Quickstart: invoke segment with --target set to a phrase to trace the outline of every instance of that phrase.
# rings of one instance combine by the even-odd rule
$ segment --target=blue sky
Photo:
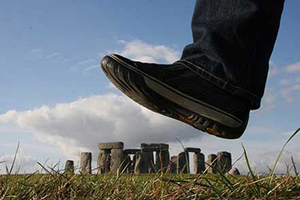
[[[0,73],[0,142],[0,160],[7,160],[7,165],[19,140],[21,144],[20,159],[24,170],[31,171],[33,163],[48,159],[52,162],[63,161],[67,158],[75,158],[81,150],[92,150],[96,159],[97,142],[109,140],[126,140],[128,147],[137,147],[141,141],[164,141],[173,144],[173,154],[181,150],[174,138],[178,137],[188,146],[198,146],[207,154],[223,150],[231,151],[236,159],[241,153],[241,141],[248,147],[254,166],[270,165],[273,160],[262,162],[261,155],[276,155],[281,146],[291,132],[300,126],[299,114],[300,80],[300,27],[298,23],[300,0],[290,0],[286,2],[279,34],[271,60],[271,66],[265,95],[261,109],[252,113],[248,129],[240,140],[227,141],[208,136],[180,123],[156,115],[137,106],[111,86],[108,80],[101,71],[99,65],[101,59],[105,54],[116,52],[132,58],[146,61],[169,62],[179,57],[183,48],[192,41],[190,23],[195,1],[173,0],[158,1],[150,0],[146,1],[134,0],[129,1],[117,0],[112,1],[96,0],[85,1],[79,0],[36,0],[20,1],[2,1],[0,8]],[[292,154],[300,164],[300,157],[298,144],[300,139],[296,137],[292,142],[283,161],[287,162]],[[113,110],[113,117],[106,114]],[[129,141],[128,136],[136,138]],[[132,113],[132,117],[124,112]],[[120,116],[126,117],[125,122]],[[135,123],[140,120],[139,126]]]

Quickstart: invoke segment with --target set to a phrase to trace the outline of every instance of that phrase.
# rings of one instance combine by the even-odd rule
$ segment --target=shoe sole
[[[223,111],[206,103],[189,96],[171,87],[151,76],[137,69],[116,56],[112,54],[103,58],[103,61],[108,62],[113,62],[115,66],[110,69],[105,68],[106,64],[102,63],[102,69],[115,86],[132,99],[143,106],[155,112],[174,118],[190,125],[200,130],[219,137],[230,139],[240,138],[245,129],[248,121],[248,117],[244,122],[229,113]],[[130,80],[132,79],[136,80],[133,82]]]

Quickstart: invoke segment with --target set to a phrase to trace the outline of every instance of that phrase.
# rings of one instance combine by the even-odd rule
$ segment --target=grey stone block
[[[90,152],[82,152],[81,155],[80,171],[83,174],[89,174],[93,173],[91,171],[91,169],[92,153]]]
[[[232,163],[231,154],[228,152],[222,151],[224,152],[218,152],[217,157],[217,166],[219,171],[223,173],[229,172],[232,167]]]
[[[184,151],[186,152],[183,152],[179,153],[178,157],[177,168],[177,173],[188,173],[190,172],[189,163],[189,156],[188,152]]]
[[[204,154],[197,152],[198,153],[194,153],[193,157],[194,167],[194,173],[196,174],[203,173],[205,170],[205,158]]]
[[[178,157],[176,156],[172,156],[170,161],[169,168],[169,172],[172,173],[177,173],[177,169]]]
[[[217,155],[213,154],[209,154],[211,155],[208,155],[208,158],[206,162],[206,172],[209,173],[215,173],[213,174],[217,173]]]
[[[113,174],[117,173],[119,169],[120,171],[121,169],[121,164],[123,160],[123,150],[121,149],[112,149],[111,152],[111,160],[110,173]]]
[[[145,152],[137,152],[136,155],[136,159],[135,163],[134,172],[136,174],[145,173],[149,173],[149,165],[150,165],[147,153]]]
[[[149,173],[154,173],[155,171],[155,165],[153,152],[145,152],[147,155],[148,160],[149,164]]]
[[[122,142],[109,142],[107,143],[98,143],[98,149],[102,150],[103,149],[123,149],[124,147],[124,143]]]
[[[162,170],[164,171],[162,172],[166,172],[167,169],[170,161],[170,157],[169,150],[167,149],[163,149],[165,150],[157,151],[156,154],[155,171],[158,172]]]
[[[132,162],[130,156],[127,154],[123,154],[123,160],[121,164],[121,172],[126,173],[130,173],[131,169]]]
[[[71,160],[67,160],[65,164],[65,171],[66,173],[70,173],[73,174],[74,172],[74,161]]]
[[[141,148],[151,148],[157,150],[165,149],[169,149],[169,145],[168,144],[160,143],[142,143],[141,146]]]
[[[201,149],[199,148],[195,148],[187,147],[189,148],[185,148],[185,151],[189,152],[200,153],[201,151]]]
[[[228,173],[228,174],[235,175],[240,175],[240,174],[239,170],[235,167],[233,167]]]
[[[105,149],[104,150],[100,150],[100,152],[98,158],[97,164],[98,170],[98,174],[104,174],[109,172],[110,171],[111,155],[110,157],[111,150]]]

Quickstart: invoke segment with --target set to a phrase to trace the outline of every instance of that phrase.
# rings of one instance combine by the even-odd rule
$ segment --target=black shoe
[[[136,62],[125,58],[119,55],[112,54],[104,57],[101,63],[104,72],[113,84],[129,97],[143,106],[153,111],[176,119],[186,123],[198,129],[219,137],[231,139],[238,138],[243,134],[248,122],[250,108],[247,101],[231,94],[208,82],[201,77],[192,70],[185,61],[179,61],[169,65],[164,65]]]

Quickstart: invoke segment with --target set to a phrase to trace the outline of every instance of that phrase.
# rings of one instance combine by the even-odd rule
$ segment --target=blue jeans
[[[192,21],[193,43],[186,46],[183,52],[181,60],[185,61],[185,63],[202,77],[225,90],[243,98],[249,101],[251,105],[251,109],[255,109],[259,108],[264,91],[269,67],[269,61],[278,32],[283,6],[285,0],[197,0],[195,9]]]

